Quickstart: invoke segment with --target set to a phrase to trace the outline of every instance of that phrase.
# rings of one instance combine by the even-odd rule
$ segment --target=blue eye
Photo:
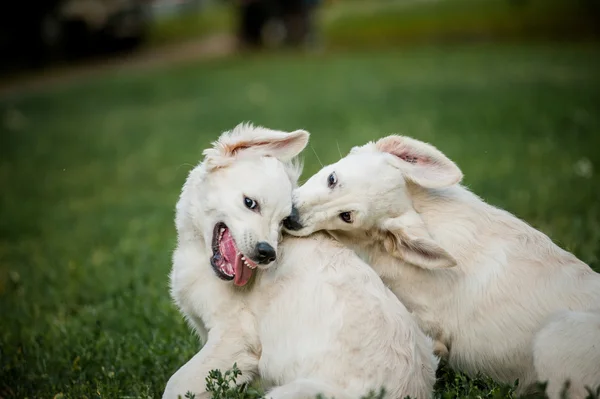
[[[244,203],[247,208],[253,210],[257,210],[258,207],[258,203],[254,200],[250,198],[246,197],[244,197]]]
[[[327,181],[329,189],[330,188],[334,188],[337,183],[337,177],[335,173],[336,172],[334,172],[329,175]]]

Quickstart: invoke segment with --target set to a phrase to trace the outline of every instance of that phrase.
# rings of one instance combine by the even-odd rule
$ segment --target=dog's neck
[[[457,268],[465,272],[469,270],[462,270],[464,266],[471,263],[472,258],[484,249],[483,245],[489,236],[494,235],[495,226],[491,217],[499,210],[489,205],[467,189],[459,184],[448,188],[435,190],[426,189],[411,184],[408,188],[414,209],[422,219],[428,232],[435,242],[452,255],[457,261]]]
[[[563,263],[572,263],[585,264],[572,254],[559,247],[543,232],[539,231],[509,212],[489,204],[463,186],[457,185],[441,190],[428,190],[412,186],[410,193],[414,208],[421,217],[433,239],[456,259],[457,265],[454,269],[465,275],[475,275],[482,272],[486,273],[480,259],[498,255],[512,257],[516,262],[505,261],[504,267],[518,267],[522,260],[529,257],[536,259],[536,254],[540,248],[544,248],[547,267]],[[495,251],[495,255],[490,255],[490,251]]]

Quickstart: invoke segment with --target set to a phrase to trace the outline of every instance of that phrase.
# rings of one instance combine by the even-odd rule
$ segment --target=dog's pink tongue
[[[234,240],[228,228],[224,233],[222,238],[220,242],[220,251],[221,253],[229,264],[233,265],[236,260],[237,254],[237,249]]]
[[[234,268],[235,271],[234,284],[238,286],[244,286],[248,282],[252,275],[253,270],[246,266],[242,260],[241,255],[236,257]]]

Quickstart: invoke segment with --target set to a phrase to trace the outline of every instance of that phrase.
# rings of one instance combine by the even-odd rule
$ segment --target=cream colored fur
[[[505,384],[520,380],[519,394],[536,381],[549,381],[547,392],[551,398],[557,398],[565,380],[571,380],[571,398],[584,398],[584,386],[594,387],[600,384],[600,275],[574,256],[558,247],[545,235],[509,213],[488,204],[459,184],[463,174],[455,164],[431,145],[404,136],[389,136],[377,142],[354,148],[349,155],[332,165],[326,166],[295,191],[295,200],[302,229],[290,232],[296,235],[307,235],[319,230],[326,230],[363,256],[417,319],[422,329],[436,340],[436,352],[447,356],[451,366],[470,374],[482,372]]]
[[[292,211],[292,191],[300,170],[287,162],[304,148],[308,140],[308,133],[301,131],[286,133],[241,124],[233,132],[224,134],[206,154],[204,162],[191,171],[182,191],[177,207],[176,223],[178,236],[171,275],[171,291],[176,304],[205,343],[202,349],[169,379],[163,398],[175,398],[189,391],[195,393],[197,398],[208,398],[205,388],[205,379],[211,369],[230,369],[235,362],[243,374],[239,384],[260,376],[271,388],[267,396],[276,399],[313,399],[318,392],[339,399],[356,398],[384,385],[390,398],[398,399],[410,395],[415,398],[429,398],[432,394],[438,358],[433,355],[432,341],[419,328],[406,309],[369,266],[350,249],[322,232],[307,238],[280,237],[280,221]],[[245,256],[257,241],[267,241],[277,249],[277,261],[260,267],[246,287],[239,287],[218,278],[209,263],[213,228],[218,221],[225,222]],[[243,195],[254,197],[260,204],[260,214],[252,212],[243,205]]]

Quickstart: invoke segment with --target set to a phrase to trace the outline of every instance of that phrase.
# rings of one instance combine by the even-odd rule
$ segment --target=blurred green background
[[[200,161],[202,150],[222,132],[245,120],[281,130],[306,129],[311,132],[311,147],[305,151],[305,178],[353,147],[395,132],[433,143],[459,165],[465,174],[465,184],[486,200],[521,217],[596,269],[600,270],[600,52],[597,39],[598,1],[477,0],[401,1],[332,1],[318,6],[312,40],[298,47],[264,49],[254,52],[223,48],[236,30],[235,4],[216,3],[154,19],[140,48],[123,54],[11,72],[0,85],[0,398],[159,398],[169,376],[201,347],[170,300],[168,286],[171,253],[175,244],[174,205],[189,170]],[[490,396],[498,387],[488,382],[466,383],[453,375],[443,374],[436,397],[465,397],[475,388]],[[190,41],[217,40],[211,45],[179,59],[167,51]],[[161,63],[145,63],[150,55]]]

